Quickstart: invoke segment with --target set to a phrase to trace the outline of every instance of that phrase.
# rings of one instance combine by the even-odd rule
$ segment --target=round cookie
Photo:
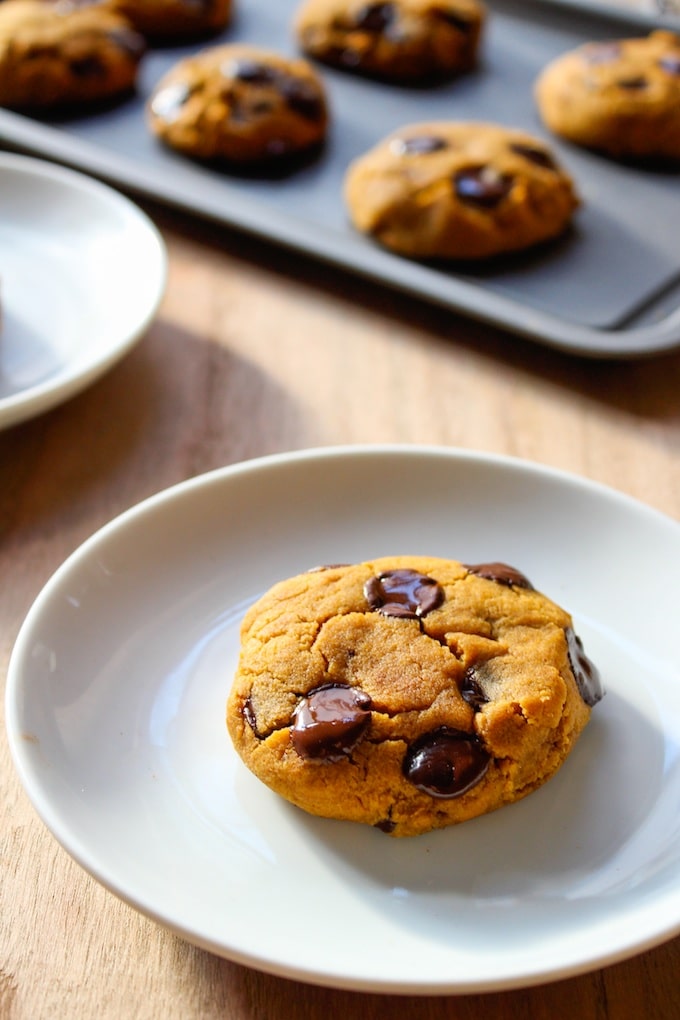
[[[325,137],[328,120],[327,100],[321,79],[305,60],[290,60],[272,52],[244,45],[233,44],[209,48],[182,60],[158,83],[148,104],[149,128],[166,144],[194,158],[242,163],[274,162],[320,145]]]
[[[42,112],[64,108],[77,108],[123,96],[134,88],[139,64],[145,50],[145,39],[120,16],[99,6],[63,7],[34,0],[8,0],[0,5],[0,105],[20,110]]]
[[[411,125],[395,132],[349,166],[344,185],[345,200],[354,227],[397,253],[416,258],[479,259],[527,248],[564,233],[579,202],[570,175],[559,166],[547,145],[527,133],[492,124],[440,122]]]
[[[479,0],[398,0],[370,3],[365,0],[306,0],[297,12],[294,25],[300,47],[309,55],[328,64],[350,71],[389,80],[411,81],[452,76],[471,69],[476,62],[479,42],[485,18],[485,9]]]
[[[217,33],[226,27],[231,19],[233,0],[102,0],[109,8],[123,15],[148,39],[155,42],[176,40],[186,42],[202,38]]]
[[[680,160],[680,34],[658,29],[647,37],[586,44],[557,58],[546,67],[536,81],[535,96],[539,112],[545,125],[553,132],[581,146],[597,150],[618,158]]]
[[[519,571],[500,563],[469,565],[437,558],[399,556],[359,564],[322,567],[276,584],[248,611],[242,623],[240,660],[227,704],[227,725],[233,744],[248,768],[271,789],[313,815],[371,824],[394,836],[415,835],[470,819],[520,799],[539,787],[561,767],[602,694],[598,673],[585,654],[568,613],[535,589]]]

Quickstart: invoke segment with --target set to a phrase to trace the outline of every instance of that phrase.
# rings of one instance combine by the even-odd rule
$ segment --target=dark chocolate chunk
[[[492,208],[500,204],[503,199],[510,193],[513,185],[513,178],[508,175],[500,174],[490,166],[474,166],[457,172],[454,177],[454,185],[457,196],[463,201],[486,208]]]
[[[275,84],[279,73],[271,67],[261,62],[244,58],[236,60],[230,62],[222,69],[225,76],[234,78],[254,85],[270,85]]]
[[[282,76],[278,84],[278,90],[285,100],[289,108],[307,120],[316,121],[321,120],[324,112],[324,103],[315,88],[309,82],[290,76]]]
[[[591,707],[598,703],[605,696],[598,669],[588,657],[584,650],[582,641],[572,628],[568,626],[565,630],[565,635],[567,642],[569,662],[581,696],[587,705]]]
[[[648,81],[645,77],[640,75],[631,78],[618,80],[617,85],[621,88],[627,91],[640,91],[646,89],[648,86]]]
[[[244,718],[258,739],[264,739],[265,735],[259,731],[257,724],[256,714],[250,697],[248,697],[243,705],[242,712]]]
[[[491,562],[471,565],[464,564],[469,572],[486,579],[509,586],[514,586],[530,590],[533,590],[533,586],[526,576],[516,569],[502,562]]]
[[[474,668],[468,668],[465,673],[460,688],[460,692],[464,700],[476,711],[480,709],[482,705],[486,704],[488,700],[476,676]]]
[[[389,819],[385,819],[375,824],[375,827],[388,834],[390,834],[394,831],[396,827],[396,823]]]
[[[537,165],[547,169],[556,170],[556,165],[552,155],[543,149],[518,143],[513,143],[510,147],[512,151]]]
[[[410,569],[395,569],[371,578],[364,584],[364,593],[370,607],[386,616],[413,619],[421,617],[441,605],[444,599],[444,591],[435,579]]]
[[[303,758],[318,759],[328,762],[335,762],[347,757],[363,735],[370,722],[371,714],[371,698],[359,689],[344,685],[329,684],[315,689],[301,699],[294,712],[291,739],[296,752]]]
[[[70,60],[69,67],[75,76],[81,78],[91,78],[100,77],[104,74],[106,69],[104,64],[100,58],[93,54]]]
[[[488,769],[490,758],[485,749],[474,735],[443,727],[422,737],[409,748],[403,766],[404,776],[419,789],[436,798],[451,798],[460,796],[480,781]]]
[[[394,3],[386,2],[367,4],[360,10],[355,20],[355,28],[372,33],[381,33],[387,29],[397,17],[397,12]]]
[[[417,135],[412,137],[402,138],[395,138],[391,143],[392,150],[399,155],[426,155],[446,148],[447,144],[444,140],[438,137],[430,135]]]

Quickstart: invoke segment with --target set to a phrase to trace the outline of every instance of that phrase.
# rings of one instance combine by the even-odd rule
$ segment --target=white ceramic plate
[[[41,413],[81,390],[119,359],[139,338],[152,320],[164,291],[166,272],[165,247],[154,225],[134,204],[113,190],[78,173],[39,160],[0,153],[0,429]]]
[[[677,579],[680,574],[680,525],[618,493],[555,471],[513,460],[436,448],[355,446],[257,459],[191,480],[139,505],[97,533],[62,566],[40,595],[20,632],[11,660],[6,701],[9,737],[18,772],[41,817],[70,854],[111,891],[194,943],[255,968],[331,986],[410,993],[458,992],[510,988],[583,972],[655,945],[680,930],[680,681],[677,652]],[[393,553],[434,554],[470,561],[506,560],[573,612],[577,629],[601,671],[608,692],[566,765],[550,783],[521,803],[458,827],[414,839],[394,840],[374,829],[309,817],[268,792],[238,761],[225,732],[224,705],[237,659],[239,622],[245,607],[275,580],[321,563],[354,561]]]

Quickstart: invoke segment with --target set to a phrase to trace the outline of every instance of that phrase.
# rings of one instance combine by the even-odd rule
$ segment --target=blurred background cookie
[[[276,162],[320,145],[326,137],[328,110],[323,82],[306,60],[291,60],[270,51],[236,44],[208,48],[177,63],[158,84],[148,104],[148,120],[151,131],[170,147],[201,160],[222,160],[239,164]]]
[[[477,259],[521,250],[559,235],[566,229],[579,202],[571,177],[558,163],[547,145],[529,134],[490,123],[440,122],[407,126],[393,134],[350,165],[345,180],[345,199],[354,227],[402,255],[423,258]]]
[[[550,130],[576,144],[606,153],[614,157],[680,159],[680,36],[670,31],[658,30],[646,37],[589,43],[562,55],[548,65],[537,80],[535,88],[536,101],[543,121]]]
[[[364,0],[306,0],[299,9],[295,21],[295,28],[300,46],[308,55],[331,65],[351,71],[381,78],[403,81],[448,77],[468,70],[474,66],[485,15],[485,8],[476,0],[397,0],[369,3]]]
[[[5,0],[0,6],[0,105],[21,110],[43,112],[56,109],[85,107],[97,102],[121,97],[135,87],[139,64],[146,47],[144,38],[121,16],[101,6],[70,7],[32,0]]]
[[[109,8],[123,15],[151,42],[162,41],[174,41],[187,42],[209,36],[218,32],[225,28],[231,19],[233,5],[231,0],[101,0]]]

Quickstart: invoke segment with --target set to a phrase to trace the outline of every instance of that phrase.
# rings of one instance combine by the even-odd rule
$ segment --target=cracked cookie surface
[[[557,58],[544,69],[536,82],[535,95],[541,117],[551,131],[581,146],[601,151],[616,158],[680,160],[680,34],[665,30],[658,30],[645,37],[588,43]]]
[[[355,228],[397,253],[415,258],[480,259],[524,249],[561,235],[566,229],[579,202],[572,179],[559,164],[546,143],[525,132],[490,123],[462,122],[434,122],[404,126],[349,165],[344,184],[345,202]]]
[[[344,70],[384,79],[404,82],[451,76],[470,70],[476,63],[480,37],[485,19],[485,7],[477,0],[394,0],[390,2],[367,2],[363,0],[307,0],[298,10],[294,26],[301,47],[309,56]]]
[[[134,88],[139,64],[145,50],[145,39],[121,16],[98,6],[72,7],[44,3],[39,0],[11,0],[0,4],[0,105],[23,111],[47,112],[55,109],[84,107],[90,104],[123,96]]]
[[[435,558],[398,556],[357,564],[318,568],[276,584],[247,613],[242,624],[240,661],[227,704],[227,728],[237,751],[251,772],[277,793],[311,814],[371,824],[394,836],[415,835],[470,819],[522,798],[544,783],[564,762],[602,693],[597,672],[575,636],[570,615],[534,588],[519,571],[498,563],[471,565]]]
[[[270,51],[242,44],[227,44],[207,48],[179,61],[156,86],[147,108],[150,130],[167,145],[194,158],[243,164],[272,163],[320,146],[325,138],[328,122],[328,106],[323,82],[306,60],[291,60]]]

